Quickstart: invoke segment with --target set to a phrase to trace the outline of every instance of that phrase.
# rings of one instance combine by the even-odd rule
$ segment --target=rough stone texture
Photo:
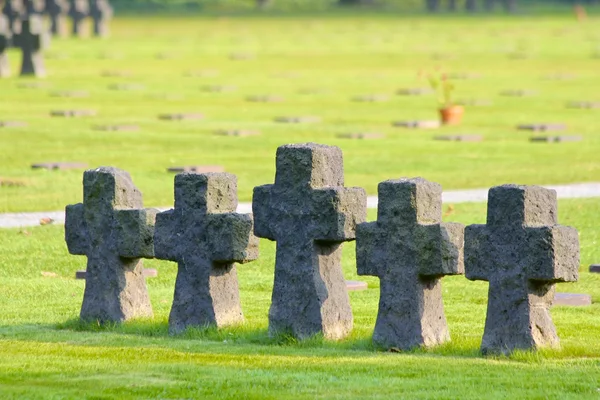
[[[393,122],[393,126],[398,127],[402,127],[416,129],[435,129],[440,127],[441,125],[440,121],[436,120],[420,120],[415,121],[399,121]]]
[[[20,28],[20,20],[26,12],[24,5],[23,0],[4,0],[6,1],[0,2],[0,6],[3,3],[2,11],[0,14],[4,14],[8,20],[9,31],[14,32]]]
[[[592,299],[590,295],[586,294],[564,293],[556,293],[553,300],[552,306],[572,306],[576,307],[585,306],[590,306],[592,303]]]
[[[435,135],[434,140],[443,141],[449,141],[470,142],[479,142],[483,140],[483,136],[481,135],[439,135],[441,136],[436,136]]]
[[[556,143],[561,142],[578,142],[582,140],[583,138],[582,136],[574,135],[562,135],[560,136],[535,136],[530,138],[530,141],[535,142],[552,142]]]
[[[42,17],[39,15],[29,15],[27,19],[23,20],[21,26],[21,32],[13,36],[14,43],[21,49],[22,53],[21,76],[29,76],[44,77],[46,74],[42,50],[45,46],[47,39],[45,35]]]
[[[0,78],[2,78],[10,76],[10,69],[8,57],[6,52],[8,48],[10,39],[12,35],[9,23],[9,19],[5,15],[0,13]]]
[[[94,36],[101,37],[105,37],[109,35],[109,22],[113,15],[113,9],[110,4],[108,0],[91,0],[90,5],[90,15],[93,21],[93,30]]]
[[[237,181],[234,175],[226,173],[201,174],[186,173],[175,176],[175,208],[157,215],[155,234],[154,238],[156,258],[179,262],[173,305],[169,319],[169,329],[171,333],[178,333],[189,327],[202,327],[210,325],[223,326],[243,322],[243,317],[240,302],[235,262],[243,263],[255,260],[258,256],[258,238],[253,235],[253,220],[251,214],[237,214]]]
[[[600,273],[600,265],[598,264],[592,264],[591,266],[590,264],[589,271],[591,273]]]
[[[194,165],[196,166],[191,166],[171,167],[166,170],[169,172],[174,172],[178,173],[183,172],[204,173],[215,172],[224,172],[224,167],[219,165]]]
[[[557,225],[556,191],[534,186],[503,185],[491,188],[488,195],[487,225],[469,225],[465,231],[465,270],[467,279],[489,281],[488,309],[481,349],[483,353],[509,353],[516,349],[534,349],[545,346],[559,346],[559,340],[549,312],[554,295],[556,282],[576,281],[578,277],[579,259],[579,244],[577,231],[573,228]]]
[[[289,116],[287,117],[277,117],[273,120],[276,122],[285,123],[297,124],[306,123],[314,123],[321,122],[321,118],[317,116]]]
[[[82,320],[105,322],[120,322],[137,317],[152,317],[152,310],[143,275],[143,265],[141,257],[154,258],[153,239],[154,223],[157,210],[151,209],[143,209],[142,194],[134,185],[128,173],[119,169],[107,167],[101,167],[97,169],[85,171],[83,179],[84,191],[84,203],[66,206],[65,237],[70,254],[87,255],[87,279],[80,316]]]
[[[65,35],[67,31],[67,27],[66,23],[70,6],[68,0],[46,0],[46,11],[50,17],[50,31],[53,35],[57,36],[61,36]]]
[[[157,277],[159,272],[155,269],[150,269],[144,268],[142,272],[144,278],[148,278]],[[85,270],[78,270],[80,271],[76,271],[75,278],[75,279],[84,280],[87,278],[87,271]]]
[[[85,22],[86,18],[90,15],[90,5],[89,0],[71,0],[70,5],[69,15],[72,20],[72,35],[80,37],[85,35]]]
[[[42,163],[36,163],[31,165],[32,169],[60,170],[79,169],[87,168],[88,164],[84,163],[76,162],[46,162]]]
[[[57,110],[51,111],[50,115],[54,117],[64,117],[68,118],[88,116],[93,116],[97,115],[95,110],[90,110],[80,109],[78,110]]]
[[[362,188],[344,188],[342,151],[337,147],[310,143],[280,146],[277,151],[275,184],[255,187],[252,205],[255,221],[254,231],[257,236],[277,241],[275,275],[271,306],[269,312],[269,331],[272,335],[282,333],[290,334],[296,338],[303,339],[321,333],[328,339],[342,339],[352,330],[353,319],[348,296],[340,264],[342,242],[354,240],[356,224],[366,221],[366,194]]]
[[[337,136],[338,138],[349,139],[355,139],[359,140],[368,139],[380,139],[385,138],[385,135],[378,133],[369,132],[366,132],[362,133],[348,133],[338,134]]]
[[[517,126],[517,130],[527,130],[539,132],[540,131],[559,131],[566,130],[567,126],[564,124],[542,123],[538,123],[534,124],[522,124]]]
[[[442,187],[438,184],[419,178],[384,181],[378,185],[378,221],[360,224],[357,229],[356,238],[357,271],[359,275],[372,275],[380,278],[380,295],[379,310],[373,336],[374,343],[381,347],[408,350],[419,346],[428,347],[449,341],[450,337],[444,313],[440,278],[446,275],[464,274],[463,253],[464,226],[456,223],[442,223]]]

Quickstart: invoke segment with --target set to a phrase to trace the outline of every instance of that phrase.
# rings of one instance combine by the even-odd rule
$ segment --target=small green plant
[[[455,88],[454,84],[450,82],[446,73],[431,73],[427,75],[427,79],[432,89],[436,91],[438,97],[438,101],[441,107],[445,108],[450,107],[454,105],[452,99],[452,93]]]

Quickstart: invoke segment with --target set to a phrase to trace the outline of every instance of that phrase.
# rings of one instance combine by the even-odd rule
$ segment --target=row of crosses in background
[[[93,21],[93,31],[95,36],[103,37],[108,35],[109,31],[108,27],[108,23],[113,14],[113,10],[108,0],[0,0],[0,5],[2,5],[2,13],[8,18],[9,28],[11,32],[16,33],[20,32],[20,28],[21,22],[26,16],[37,15],[41,16],[48,15],[50,19],[50,32],[56,36],[62,36],[66,34],[67,30],[67,25],[66,21],[69,16],[72,20],[72,35],[77,36],[85,36],[86,18],[91,17]]]
[[[516,12],[517,4],[517,0],[483,0],[483,9],[489,12],[493,11],[497,4],[501,4],[505,11],[511,13]],[[426,0],[426,7],[429,12],[435,12],[439,11],[444,1],[442,0]],[[480,8],[477,0],[464,0],[464,7],[466,11],[473,12],[478,11]],[[457,11],[459,0],[447,0],[446,3],[448,11]]]
[[[481,348],[484,353],[509,353],[515,350],[558,345],[558,338],[549,312],[556,282],[578,280],[579,246],[577,230],[557,224],[556,191],[534,186],[502,185],[489,190],[487,225],[468,225],[442,222],[441,185],[420,178],[392,180],[379,183],[378,221],[366,223],[366,192],[361,188],[344,188],[342,152],[336,147],[311,143],[281,146],[277,151],[275,184],[255,187],[252,204],[253,214],[237,214],[237,184],[235,176],[227,173],[198,174],[186,173],[175,176],[175,209],[161,213],[143,208],[141,195],[125,171],[105,167],[84,172],[84,202],[66,208],[65,236],[70,253],[88,256],[85,293],[80,316],[85,321],[116,322],[153,315],[145,284],[141,258],[159,258],[178,262],[178,272],[169,324],[170,333],[180,333],[189,327],[224,326],[243,322],[235,264],[258,259],[258,236],[277,242],[272,300],[269,312],[269,333],[276,335],[282,333],[301,339],[320,334],[329,339],[344,339],[352,329],[353,317],[341,267],[341,243],[355,239],[358,275],[372,275],[380,278],[380,303],[373,339],[379,347],[405,349],[437,345],[451,339],[444,314],[440,278],[465,273],[468,279],[489,281],[488,310]]]

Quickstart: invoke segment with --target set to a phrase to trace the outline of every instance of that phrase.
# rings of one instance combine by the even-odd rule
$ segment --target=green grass
[[[482,358],[479,354],[487,301],[487,283],[467,281],[464,277],[444,278],[443,285],[445,308],[453,342],[436,348],[399,354],[374,351],[370,341],[377,310],[380,283],[374,278],[356,276],[353,242],[345,245],[343,263],[345,278],[368,280],[368,291],[350,293],[355,325],[351,337],[340,342],[325,341],[318,338],[301,343],[283,338],[273,339],[267,333],[267,318],[273,278],[274,243],[262,241],[260,260],[238,267],[240,289],[246,324],[224,329],[191,330],[178,337],[169,337],[167,323],[176,272],[175,263],[153,260],[145,261],[145,266],[159,269],[159,277],[147,280],[155,314],[152,320],[133,321],[119,326],[102,327],[78,323],[77,318],[85,284],[72,278],[75,270],[85,267],[85,258],[68,255],[63,239],[63,227],[45,226],[24,230],[6,229],[0,231],[3,254],[0,267],[0,398],[210,398],[412,398],[597,398],[600,387],[600,302],[600,276],[591,274],[582,267],[578,283],[557,285],[560,291],[592,294],[594,305],[584,308],[554,306],[552,315],[560,336],[562,349],[518,354],[509,357]],[[600,210],[597,199],[561,201],[560,206],[560,223],[576,226],[580,232],[583,266],[600,258],[600,233],[594,220]],[[482,223],[485,218],[485,204],[457,204],[446,219],[466,223]],[[43,276],[41,272],[51,272],[57,276]]]
[[[600,60],[590,57],[600,43],[595,20],[579,25],[569,16],[530,20],[495,18],[398,18],[390,16],[333,15],[328,17],[246,18],[116,19],[112,40],[56,40],[48,53],[45,88],[22,89],[20,77],[0,80],[0,120],[27,120],[28,128],[0,128],[0,178],[22,182],[24,186],[0,187],[0,212],[59,209],[81,200],[81,171],[31,171],[31,162],[64,160],[116,166],[128,170],[145,195],[146,205],[172,205],[173,177],[164,171],[167,166],[185,164],[221,164],[238,176],[240,199],[249,201],[253,186],[273,182],[275,149],[283,143],[313,141],[338,145],[344,150],[347,185],[363,186],[374,195],[378,181],[401,176],[420,176],[442,183],[446,189],[485,187],[505,183],[564,183],[600,180],[597,111],[571,110],[563,106],[568,100],[600,100],[597,90]],[[343,266],[345,278],[367,280],[370,290],[350,293],[355,322],[351,337],[337,343],[316,338],[300,344],[288,338],[270,338],[267,333],[275,244],[262,240],[260,259],[237,268],[246,323],[236,327],[190,331],[179,337],[168,337],[167,326],[177,265],[150,259],[145,266],[159,269],[159,277],[148,281],[155,318],[106,327],[80,324],[77,320],[85,283],[73,279],[74,272],[85,267],[85,258],[68,255],[60,226],[0,230],[0,398],[254,398],[258,399],[315,398],[599,398],[600,390],[600,276],[587,273],[587,265],[600,259],[599,202],[595,199],[560,201],[560,223],[579,229],[582,259],[579,283],[558,285],[560,291],[592,294],[594,305],[585,308],[555,307],[551,312],[561,338],[562,349],[485,359],[478,354],[486,313],[487,284],[454,277],[443,279],[444,302],[453,342],[436,348],[401,354],[374,351],[370,341],[377,310],[379,281],[373,277],[357,277],[353,243],[344,246]],[[436,99],[431,96],[406,98],[394,95],[396,88],[426,86],[416,73],[437,68],[450,72],[479,73],[481,78],[457,82],[457,97],[493,99],[494,107],[468,108],[463,126],[433,131],[414,131],[390,127],[391,120],[436,118]],[[529,144],[529,134],[513,129],[518,122],[567,122],[570,133],[584,136],[583,143]],[[445,220],[469,224],[485,222],[485,204],[472,203],[445,208]],[[431,141],[433,135],[447,132],[484,134],[482,143],[448,143]],[[157,121],[159,112],[205,112],[205,121],[173,123]],[[49,118],[50,109],[95,108],[98,117],[75,119]],[[273,123],[275,115],[305,115],[323,116],[323,123],[293,126]],[[386,133],[386,139],[355,142],[335,138],[337,133],[364,130]],[[212,131],[223,128],[260,129],[262,136],[238,139],[214,136]],[[96,124],[138,123],[140,132],[103,133],[90,129]],[[390,102],[369,104],[350,102],[352,96],[372,93],[391,94]],[[539,95],[531,98],[503,98],[497,92],[514,88],[539,89]],[[245,102],[246,95],[273,94],[285,97],[282,103],[265,104]],[[54,98],[49,94],[59,90],[87,90],[90,96],[82,99]],[[236,84],[238,91],[217,94],[201,92],[202,85]],[[108,85],[125,82],[144,84],[144,90],[128,92],[110,91]],[[507,53],[521,49],[533,53],[528,60],[510,60]],[[101,77],[106,70],[130,70],[130,78]],[[557,82],[543,77],[558,73],[576,74],[575,79]],[[217,76],[185,77],[188,70],[218,71]],[[256,58],[234,61],[228,56],[236,52],[250,52]],[[324,88],[324,93],[301,95],[298,90]],[[12,69],[18,68],[18,54],[10,51]],[[166,101],[163,95],[182,96]]]
[[[238,176],[240,200],[250,201],[252,187],[273,181],[275,148],[285,143],[313,141],[341,146],[345,153],[346,184],[365,187],[370,194],[375,194],[377,182],[391,177],[420,175],[440,183],[447,189],[484,187],[510,182],[547,184],[600,180],[600,165],[595,160],[600,141],[596,133],[598,111],[566,109],[567,100],[600,100],[597,93],[599,60],[591,57],[600,44],[595,19],[579,25],[570,16],[536,19],[470,18],[408,19],[382,15],[362,17],[340,15],[328,17],[246,18],[116,19],[111,40],[56,39],[47,54],[48,77],[43,88],[24,89],[17,86],[25,81],[17,77],[0,80],[0,120],[22,120],[30,123],[28,128],[0,128],[0,178],[22,181],[23,187],[0,187],[0,212],[58,209],[81,200],[81,171],[56,172],[32,171],[29,164],[44,161],[82,161],[94,166],[111,165],[128,170],[144,194],[147,206],[171,205],[173,177],[164,170],[169,166],[185,164],[220,164]],[[438,68],[450,72],[481,73],[481,78],[457,82],[456,98],[490,98],[495,106],[468,108],[462,126],[433,131],[416,131],[390,127],[393,120],[437,119],[435,96],[405,97],[393,95],[398,88],[427,86],[417,72]],[[527,142],[530,134],[515,130],[516,124],[540,121],[568,123],[570,133],[584,136],[583,143],[545,144]],[[432,141],[432,136],[442,133],[481,133],[485,139],[482,143],[446,143]],[[89,108],[98,110],[98,117],[72,119],[49,118],[51,109]],[[205,121],[165,122],[157,120],[159,112],[204,112]],[[276,124],[272,118],[282,115],[319,115],[323,123],[300,125]],[[346,131],[372,131],[387,134],[386,140],[355,141],[335,137]],[[141,131],[108,133],[91,130],[95,124],[138,123]],[[260,129],[262,136],[242,138],[213,136],[215,129]],[[383,103],[358,103],[350,101],[353,96],[372,93],[390,94],[390,101]],[[538,89],[539,95],[529,98],[499,97],[501,89]],[[245,101],[246,95],[273,94],[285,97],[282,103],[252,103]],[[226,93],[206,93],[200,89],[205,85],[234,84],[239,90]],[[86,90],[90,97],[79,99],[51,97],[53,91]],[[146,86],[138,91],[112,91],[107,86],[125,81]],[[507,54],[517,50],[531,51],[530,60],[511,60]],[[132,77],[101,77],[102,71],[130,71]],[[575,79],[562,81],[544,79],[555,73],[575,74]],[[218,76],[184,77],[190,71],[215,71]],[[230,60],[230,53],[254,54],[252,60]],[[13,69],[18,69],[18,54],[13,50],[9,55]],[[325,93],[309,95],[298,93],[303,89],[324,89]],[[177,96],[165,101],[164,95]]]

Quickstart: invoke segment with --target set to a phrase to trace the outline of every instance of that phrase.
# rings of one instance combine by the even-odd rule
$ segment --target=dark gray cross
[[[10,32],[16,32],[18,27],[20,26],[20,20],[25,14],[25,5],[23,0],[5,0],[3,5],[2,12],[8,19],[8,24]]]
[[[72,19],[72,36],[84,36],[83,27],[85,19],[89,16],[90,11],[90,7],[89,0],[71,0],[69,15]]]
[[[0,78],[7,77],[10,75],[10,69],[8,57],[6,51],[8,47],[11,36],[11,31],[9,27],[9,20],[4,14],[0,14]]]
[[[95,36],[102,37],[108,36],[109,32],[108,22],[109,22],[113,14],[113,10],[108,0],[91,0],[90,13],[93,20],[93,31]]]
[[[46,10],[50,18],[51,23],[50,28],[51,33],[56,36],[63,35],[66,33],[66,22],[69,11],[70,6],[68,0],[46,0]]]
[[[177,261],[178,269],[173,304],[169,319],[169,331],[174,334],[183,331],[188,327],[222,326],[243,322],[243,317],[240,302],[235,262],[243,263],[255,260],[258,256],[258,239],[252,234],[253,224],[252,214],[235,214],[237,206],[237,183],[235,175],[224,173],[182,173],[175,176],[175,208],[157,215],[155,236],[154,237],[156,258]]]
[[[43,29],[43,21],[41,16],[37,15],[30,15],[28,18],[22,21],[21,32],[14,35],[14,43],[20,48],[22,52],[21,76],[26,76],[33,75],[38,77],[42,77],[46,75],[42,51],[45,39]]]
[[[85,171],[83,178],[84,203],[66,206],[65,237],[70,254],[86,255],[88,259],[86,284],[80,316],[83,321],[119,322],[138,317],[152,317],[152,309],[143,274],[143,263],[140,257],[153,258],[153,232],[156,209],[143,209],[142,194],[134,185],[128,173],[115,168],[103,167],[97,169]]]
[[[578,277],[579,259],[578,233],[574,228],[557,225],[557,204],[555,191],[535,186],[504,185],[490,188],[488,198],[487,225],[469,225],[465,231],[465,274],[468,279],[489,281],[488,308],[481,349],[483,353],[509,353],[516,349],[533,349],[543,346],[557,346],[559,342],[549,311],[554,295],[556,282],[576,281]]]
[[[456,223],[442,223],[442,189],[440,185],[420,178],[411,179],[389,180],[378,185],[378,221],[360,224],[356,233],[356,253],[358,274],[380,277],[380,293],[379,310],[372,340],[379,346],[407,350],[421,346],[428,347],[449,341],[450,337],[444,312],[440,278],[446,275],[456,275],[464,273],[463,252],[464,226]]]
[[[252,206],[255,219],[255,232],[257,236],[277,241],[275,276],[269,318],[269,330],[271,334],[287,333],[301,339],[322,333],[326,338],[337,339],[345,337],[352,329],[353,319],[341,266],[341,242],[354,240],[356,225],[366,220],[366,194],[362,188],[344,188],[342,150],[337,147],[310,143],[282,146],[277,149],[275,184],[255,187]]]

